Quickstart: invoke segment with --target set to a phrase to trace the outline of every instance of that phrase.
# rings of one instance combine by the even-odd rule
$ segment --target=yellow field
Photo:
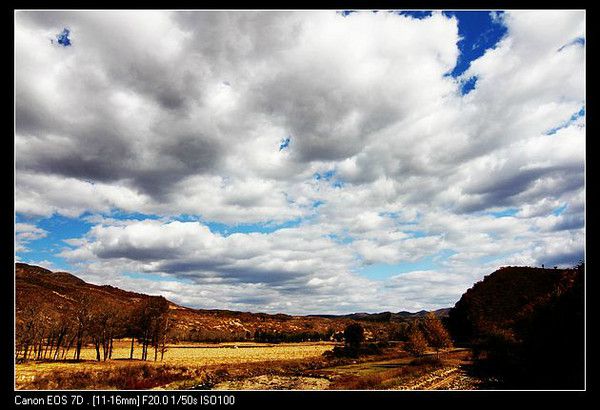
[[[321,356],[326,351],[332,349],[335,344],[328,342],[300,343],[267,344],[242,342],[238,343],[205,344],[199,343],[187,343],[179,345],[170,345],[165,353],[163,363],[177,365],[192,365],[196,366],[222,364],[248,363],[255,362],[301,359]],[[119,341],[114,345],[112,359],[128,359],[130,354],[130,346],[128,341]],[[81,353],[81,359],[88,360],[95,360],[96,354],[94,348],[84,348]],[[141,355],[141,347],[136,346],[134,352],[134,359],[139,359]],[[154,361],[154,349],[148,351],[148,361]],[[158,357],[160,361],[160,351]]]
[[[233,343],[211,344],[190,343],[169,346],[163,361],[154,362],[154,351],[149,349],[147,362],[140,361],[141,347],[136,345],[134,352],[134,361],[123,359],[129,359],[130,345],[128,341],[117,341],[114,346],[112,360],[105,362],[95,362],[96,353],[94,347],[85,347],[81,353],[82,362],[38,362],[30,361],[16,365],[16,382],[17,388],[28,388],[31,383],[37,379],[61,374],[60,378],[64,378],[66,374],[72,374],[76,372],[90,374],[97,374],[108,371],[112,373],[119,369],[132,368],[147,364],[158,369],[167,367],[176,368],[202,369],[206,366],[223,365],[242,365],[250,363],[309,359],[322,357],[322,353],[335,347],[335,343],[325,342],[272,344],[260,343]],[[60,384],[49,388],[61,388]]]
[[[448,349],[443,355],[443,362],[427,362],[415,365],[415,359],[396,346],[391,348],[382,355],[339,363],[338,359],[332,362],[322,356],[323,352],[332,349],[336,344],[327,342],[271,344],[245,343],[230,343],[214,345],[198,344],[171,346],[163,362],[150,360],[145,362],[138,359],[142,348],[136,347],[136,360],[129,360],[129,344],[120,341],[115,347],[113,360],[96,362],[94,349],[87,347],[80,362],[66,361],[29,362],[16,364],[16,389],[23,389],[165,389],[213,388],[218,389],[338,389],[391,388],[418,385],[427,382],[427,386],[451,386],[457,380],[462,387],[477,388],[471,379],[460,372],[460,365],[466,360],[470,360],[470,352],[464,348]],[[437,356],[434,351],[422,359]]]
[[[302,359],[321,356],[324,352],[333,348],[336,344],[328,342],[287,343],[277,344],[241,342],[239,343],[221,343],[217,344],[195,343],[187,343],[179,345],[170,345],[165,353],[163,363],[169,364],[202,366],[206,365],[240,363],[247,363],[282,360]],[[120,340],[114,343],[112,360],[129,359],[130,345],[128,341]],[[94,361],[96,357],[96,352],[93,347],[84,347],[81,351],[81,359]],[[142,353],[142,348],[136,345],[134,351],[134,359],[139,359]],[[154,361],[154,349],[148,349],[148,361]],[[40,366],[42,363],[29,362],[25,366]],[[51,366],[55,363],[44,363]],[[71,352],[68,358],[73,358]],[[160,362],[160,351],[158,357]]]

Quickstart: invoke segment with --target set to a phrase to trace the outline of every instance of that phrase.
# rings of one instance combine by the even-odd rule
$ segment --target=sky
[[[585,228],[585,11],[410,11],[388,10],[251,11],[135,11],[16,11],[15,16],[15,252],[19,261],[73,273],[87,281],[165,297],[188,307],[302,314],[432,310],[452,306],[469,287],[502,265],[572,266],[584,258]]]

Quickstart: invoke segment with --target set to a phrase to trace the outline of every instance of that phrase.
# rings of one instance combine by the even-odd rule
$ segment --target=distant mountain
[[[295,316],[284,314],[255,313],[213,309],[192,309],[168,301],[171,315],[179,340],[208,340],[217,341],[240,340],[253,340],[258,332],[267,340],[272,339],[274,334],[304,335],[305,338],[315,338],[343,330],[347,324],[357,321],[362,323],[368,336],[376,338],[388,338],[398,333],[400,323],[423,316],[428,312],[424,311],[413,313],[408,312],[361,313],[345,315],[321,315]],[[67,272],[53,272],[47,269],[22,263],[16,263],[16,299],[17,321],[23,311],[34,306],[47,314],[73,314],[84,299],[93,300],[94,304],[115,306],[122,311],[133,310],[142,300],[157,297],[123,290],[109,285],[100,286],[88,283]],[[442,317],[449,309],[442,309],[434,312]]]
[[[403,321],[407,319],[411,319],[424,317],[424,316],[431,311],[423,310],[416,312],[401,311],[396,313],[389,312],[373,313],[368,313],[362,312],[343,315],[310,315],[310,317],[321,317],[335,319],[341,319],[341,318],[372,322],[386,322]],[[444,308],[442,309],[434,310],[433,313],[440,317],[447,317],[451,308]]]

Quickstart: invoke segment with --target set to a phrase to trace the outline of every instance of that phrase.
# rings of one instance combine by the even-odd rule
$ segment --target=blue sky
[[[356,11],[295,13],[225,12],[19,12],[16,17],[16,229],[17,260],[74,272],[86,280],[164,295],[194,307],[297,313],[418,310],[451,306],[473,282],[503,264],[573,264],[583,257],[583,175],[585,128],[583,57],[585,50],[584,20],[581,12],[423,11]],[[77,87],[68,86],[76,74]]]

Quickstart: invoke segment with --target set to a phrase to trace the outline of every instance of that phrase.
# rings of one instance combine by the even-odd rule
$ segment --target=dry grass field
[[[62,361],[39,362],[31,361],[16,364],[15,377],[17,389],[106,388],[149,388],[184,380],[203,383],[207,373],[214,370],[224,372],[231,370],[253,367],[275,367],[283,363],[294,364],[322,358],[324,352],[332,349],[336,345],[328,342],[317,342],[274,344],[246,343],[231,343],[213,344],[191,343],[169,346],[163,361],[153,362],[153,351],[149,352],[149,359],[146,363],[138,359],[142,349],[136,346],[134,353],[134,360],[129,360],[130,346],[128,341],[123,340],[115,342],[112,360],[104,362],[95,362],[95,350],[91,347],[87,347],[82,350],[82,362]],[[131,379],[131,383],[127,380],[120,380],[120,376]],[[148,384],[141,383],[144,379]]]
[[[324,352],[333,348],[336,344],[328,342],[316,342],[273,344],[268,344],[242,342],[238,343],[222,343],[218,344],[190,343],[169,346],[162,363],[173,365],[204,365],[229,364],[302,359],[321,356]],[[130,353],[130,341],[118,341],[114,346],[112,360],[129,359]],[[89,347],[82,350],[81,359],[86,360],[95,360],[96,354],[94,349]],[[140,357],[141,349],[136,347],[134,351],[134,359]],[[149,360],[153,360],[155,351],[151,350],[148,354]]]

